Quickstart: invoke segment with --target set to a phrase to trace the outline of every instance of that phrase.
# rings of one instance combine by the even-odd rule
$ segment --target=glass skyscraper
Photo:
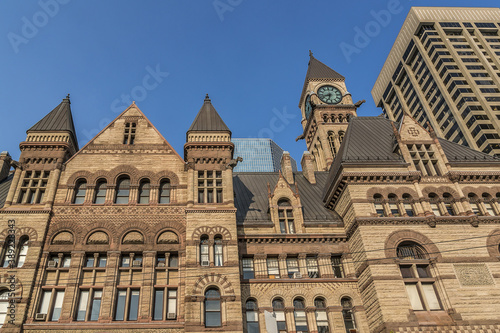
[[[232,138],[231,140],[235,146],[234,157],[243,157],[243,162],[241,162],[234,168],[233,172],[278,172],[280,169],[280,161],[284,150],[276,144],[273,140],[264,138]],[[291,159],[293,171],[297,171],[297,163],[292,157]]]

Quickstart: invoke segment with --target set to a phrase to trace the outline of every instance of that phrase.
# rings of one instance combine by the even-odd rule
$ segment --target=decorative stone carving
[[[462,286],[478,286],[493,285],[494,283],[492,276],[485,264],[454,264],[454,268],[458,279]]]
[[[74,244],[74,239],[73,234],[67,231],[63,231],[59,233],[58,233],[52,240],[51,244],[55,245],[66,244]]]
[[[157,240],[157,244],[178,244],[179,242],[179,240],[178,235],[171,231],[163,231],[159,236]]]
[[[136,231],[131,231],[125,235],[122,241],[122,244],[144,244],[144,238],[142,234]]]
[[[109,244],[109,239],[108,235],[104,232],[102,231],[96,231],[89,236],[87,240],[87,244]]]

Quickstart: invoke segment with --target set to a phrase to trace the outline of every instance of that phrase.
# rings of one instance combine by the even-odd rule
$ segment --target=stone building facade
[[[305,139],[308,151],[302,156],[302,172],[294,172],[287,152],[281,158],[281,173],[232,172],[238,161],[231,138],[232,134],[207,97],[187,132],[183,158],[173,149],[134,102],[80,150],[77,144],[69,97],[29,130],[18,162],[5,153],[0,154],[0,227],[2,251],[0,259],[0,317],[3,321],[2,332],[247,332],[312,332],[500,332],[500,227],[500,159],[439,138],[405,114],[399,123],[381,117],[355,117],[361,102],[353,103],[343,76],[311,56],[299,104],[304,132],[297,139]]]

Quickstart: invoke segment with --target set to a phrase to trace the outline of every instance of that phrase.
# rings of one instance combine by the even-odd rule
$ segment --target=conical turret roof
[[[188,133],[194,131],[222,131],[231,132],[213,106],[210,99],[207,94],[205,98],[204,103],[194,120],[189,129],[188,128]]]

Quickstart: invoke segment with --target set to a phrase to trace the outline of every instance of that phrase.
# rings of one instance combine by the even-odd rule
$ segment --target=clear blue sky
[[[498,0],[469,1],[459,0],[388,0],[327,1],[251,0],[132,1],[128,0],[45,0],[37,1],[1,0],[0,5],[0,97],[2,102],[0,134],[0,150],[8,150],[16,160],[19,156],[18,144],[26,138],[25,131],[55,107],[67,93],[71,94],[72,109],[80,147],[85,144],[134,100],[140,108],[181,156],[186,131],[202,105],[205,94],[209,93],[213,104],[233,133],[233,137],[271,137],[298,161],[306,147],[304,141],[295,142],[295,138],[302,132],[298,103],[308,63],[308,49],[313,50],[315,57],[345,76],[354,100],[366,99],[367,103],[359,109],[359,116],[379,115],[381,111],[375,107],[371,94],[371,89],[400,28],[411,6],[470,6],[499,7]],[[354,44],[355,27],[363,29],[374,19],[371,13],[387,9],[390,4],[399,9],[359,53],[346,57],[340,47],[341,43]]]

